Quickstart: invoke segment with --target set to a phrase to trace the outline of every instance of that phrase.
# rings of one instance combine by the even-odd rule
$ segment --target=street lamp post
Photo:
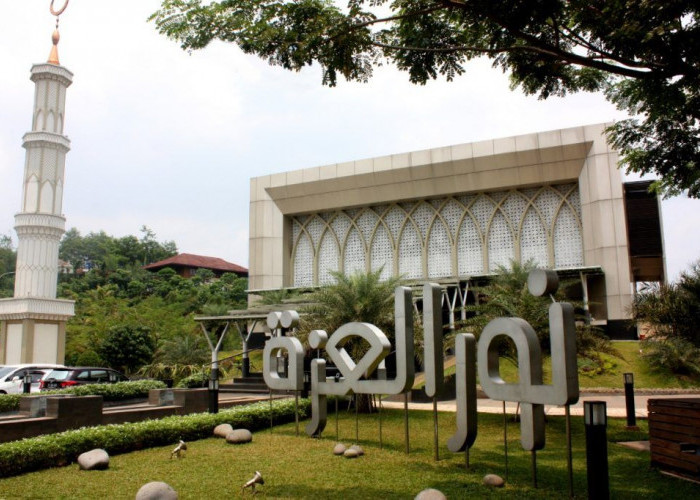
[[[624,383],[626,407],[627,427],[631,429],[636,429],[636,414],[634,396],[634,377],[633,373],[624,373]]]
[[[584,401],[584,414],[588,493],[588,499],[602,500],[610,498],[609,489],[609,480],[606,431],[607,425],[607,414],[606,403],[602,401]]]

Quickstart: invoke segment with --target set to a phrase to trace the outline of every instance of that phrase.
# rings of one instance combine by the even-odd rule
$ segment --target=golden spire
[[[63,7],[58,10],[54,10],[53,4],[55,0],[51,0],[50,11],[52,15],[56,16],[56,27],[52,35],[52,41],[53,45],[47,62],[50,64],[60,65],[59,61],[58,52],[58,43],[60,39],[60,35],[58,30],[59,24],[59,17],[65,10],[68,5],[69,0],[65,0]]]

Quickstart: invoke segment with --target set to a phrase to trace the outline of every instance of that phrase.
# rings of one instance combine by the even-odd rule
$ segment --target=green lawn
[[[440,462],[433,460],[432,412],[411,412],[410,429],[411,453],[406,455],[404,449],[403,412],[384,410],[383,415],[384,449],[378,447],[378,415],[359,415],[360,442],[366,450],[366,456],[353,460],[332,456],[335,441],[335,415],[331,412],[323,439],[311,439],[303,435],[296,437],[294,423],[256,433],[252,444],[236,447],[214,438],[190,443],[186,458],[169,460],[171,446],[151,449],[111,457],[110,470],[85,472],[72,465],[0,480],[0,498],[133,499],[140,486],[148,481],[165,481],[177,490],[181,499],[239,498],[241,485],[259,469],[266,483],[259,488],[258,498],[355,498],[410,499],[426,487],[439,488],[450,498],[564,498],[568,495],[564,418],[548,419],[546,448],[537,454],[539,489],[531,487],[530,454],[520,449],[518,423],[508,423],[509,466],[508,483],[505,489],[493,490],[482,485],[482,477],[490,472],[504,476],[502,420],[500,415],[479,414],[479,435],[471,454],[471,470],[464,470],[464,454],[451,454],[444,444],[454,429],[454,413],[440,413]],[[650,467],[648,454],[634,451],[609,442],[610,481],[612,497],[625,499],[696,498],[700,497],[700,486],[664,476]],[[572,418],[576,498],[586,498],[585,452],[582,418]],[[608,430],[609,440],[645,438],[646,422],[641,422],[642,432],[632,433],[623,430],[624,422],[612,420]],[[355,422],[353,413],[340,412],[340,441],[347,443],[354,442]]]
[[[612,387],[623,388],[623,373],[628,372],[634,373],[635,388],[681,388],[700,387],[700,380],[691,380],[671,374],[651,371],[640,356],[640,342],[635,342],[613,341],[613,347],[620,353],[621,358],[604,354],[602,356],[614,365],[610,373],[592,376],[581,374],[579,378],[581,387]]]
[[[262,350],[257,350],[249,353],[250,365],[251,372],[262,372],[263,365],[262,356]],[[219,359],[221,360],[233,355],[242,352],[238,349],[233,351],[219,351]],[[230,382],[231,378],[241,376],[240,368],[235,368],[229,372],[234,375],[226,382]],[[237,356],[236,363],[240,363],[241,358]],[[225,362],[226,369],[230,367],[229,362]]]

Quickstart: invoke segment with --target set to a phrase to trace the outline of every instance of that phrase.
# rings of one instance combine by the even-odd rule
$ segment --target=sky
[[[77,228],[82,234],[103,230],[112,236],[137,235],[144,224],[156,233],[158,241],[175,240],[179,251],[218,257],[248,267],[248,211],[250,178],[290,170],[527,133],[617,120],[625,117],[599,94],[578,94],[544,101],[510,89],[508,78],[484,59],[468,63],[465,74],[451,82],[435,81],[423,86],[411,85],[407,75],[387,65],[378,69],[368,84],[340,82],[336,88],[323,87],[318,66],[293,73],[241,52],[235,45],[218,42],[190,54],[160,34],[146,18],[159,7],[159,0],[125,0],[121,2],[73,0],[60,18],[60,63],[74,73],[73,83],[67,92],[65,131],[72,143],[67,157],[63,208],[68,228]],[[34,90],[29,74],[32,64],[47,61],[55,21],[49,10],[50,0],[0,0],[0,232],[15,239],[14,216],[20,208],[24,162],[23,135],[30,130]],[[661,203],[668,274],[671,279],[700,257],[700,201],[679,197]],[[56,0],[57,9],[65,0]]]

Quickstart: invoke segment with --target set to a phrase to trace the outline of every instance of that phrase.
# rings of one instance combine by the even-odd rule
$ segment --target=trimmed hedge
[[[166,384],[160,381],[154,380],[141,380],[137,381],[132,381],[120,382],[112,384],[89,384],[71,387],[61,390],[41,392],[41,395],[62,394],[72,394],[77,396],[98,395],[103,397],[104,401],[115,401],[143,397],[148,397],[149,389],[159,389],[166,388]],[[20,402],[20,398],[27,395],[22,394],[2,394],[0,397],[0,412],[19,411]],[[32,393],[35,397],[38,393]]]
[[[0,413],[4,412],[8,412],[15,411],[19,410],[20,398],[23,396],[20,394],[0,394]]]
[[[207,387],[209,378],[209,374],[201,373],[195,373],[184,378],[178,382],[177,387],[180,388],[200,388]]]
[[[175,444],[179,439],[190,441],[211,437],[214,429],[218,424],[229,423],[235,428],[246,428],[251,431],[257,431],[269,426],[271,413],[275,424],[285,423],[294,420],[294,400],[276,400],[271,407],[268,401],[223,410],[217,414],[202,413],[183,416],[172,416],[157,420],[83,428],[50,435],[39,436],[18,441],[0,444],[0,478],[57,466],[64,466],[74,462],[81,453],[97,448],[103,448],[111,455],[128,452],[140,449]],[[306,418],[310,410],[310,400],[302,399],[299,405],[300,418]]]

